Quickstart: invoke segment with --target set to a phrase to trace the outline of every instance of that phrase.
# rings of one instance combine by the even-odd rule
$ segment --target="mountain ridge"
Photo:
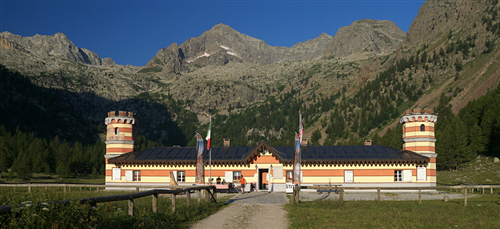
[[[297,61],[321,59],[333,55],[337,55],[343,57],[363,51],[366,55],[359,55],[358,57],[350,56],[353,60],[366,58],[369,56],[385,54],[396,49],[396,45],[383,45],[384,51],[372,49],[362,42],[353,43],[352,37],[336,38],[324,33],[321,34],[317,37],[303,42],[299,42],[289,48],[280,46],[270,46],[265,41],[242,34],[230,27],[221,23],[204,32],[198,37],[194,37],[179,45],[173,43],[165,49],[160,50],[144,67],[143,72],[162,72],[164,75],[185,70],[185,65],[192,64],[196,64],[200,66],[215,65],[223,65],[231,62],[265,64],[281,63],[291,61]],[[384,35],[384,41],[376,40],[380,43],[398,44],[403,40],[405,33],[394,24],[387,21],[365,20],[360,20],[340,29],[336,35],[341,37],[345,28],[353,28],[348,31],[354,35],[365,36],[366,32],[374,31],[374,33]],[[335,52],[337,44],[341,42],[347,43],[352,50],[348,52]],[[175,64],[169,64],[167,60],[175,61]],[[384,34],[396,34],[396,36],[387,36]],[[365,26],[365,24],[374,24],[374,26]],[[330,51],[325,51],[325,47],[329,47]],[[358,27],[365,27],[360,31]],[[166,56],[170,57],[168,59],[162,58]],[[376,44],[377,42],[372,42],[370,44]],[[385,25],[390,23],[390,27]]]

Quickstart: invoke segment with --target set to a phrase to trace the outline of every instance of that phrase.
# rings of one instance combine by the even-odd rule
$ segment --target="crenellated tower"
[[[436,140],[434,132],[434,127],[437,120],[437,116],[432,109],[414,109],[412,110],[407,110],[403,115],[400,120],[403,126],[403,150],[407,150],[412,151],[431,158],[436,158],[435,145]]]
[[[134,150],[134,145],[136,128],[136,121],[135,114],[131,112],[119,111],[117,116],[116,111],[112,111],[107,113],[109,114],[105,120],[105,123],[107,127],[106,138],[106,152],[105,156],[106,160],[106,180],[111,179],[112,167],[111,165],[108,165],[108,159],[118,156],[122,154],[130,152]]]

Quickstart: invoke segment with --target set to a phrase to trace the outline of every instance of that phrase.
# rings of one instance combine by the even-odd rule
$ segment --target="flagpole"
[[[210,179],[210,183],[212,181],[211,172],[211,149],[210,147],[209,154],[209,158],[210,172],[209,171],[210,175],[209,173]]]
[[[210,144],[209,155],[209,174],[210,178],[209,183],[212,184],[211,169],[211,148],[212,148]],[[211,114],[210,116],[210,130],[211,128]],[[211,133],[211,130],[210,131]],[[211,139],[211,136],[210,137]]]

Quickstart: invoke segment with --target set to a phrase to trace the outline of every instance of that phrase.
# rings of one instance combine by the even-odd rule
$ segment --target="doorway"
[[[264,169],[259,168],[258,171],[258,190],[268,190],[269,188],[269,169],[267,168],[262,168]]]

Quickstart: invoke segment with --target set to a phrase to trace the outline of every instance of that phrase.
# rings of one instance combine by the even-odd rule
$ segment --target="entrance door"
[[[269,182],[269,169],[260,169],[259,167],[258,176],[258,189],[261,190],[268,190]]]

